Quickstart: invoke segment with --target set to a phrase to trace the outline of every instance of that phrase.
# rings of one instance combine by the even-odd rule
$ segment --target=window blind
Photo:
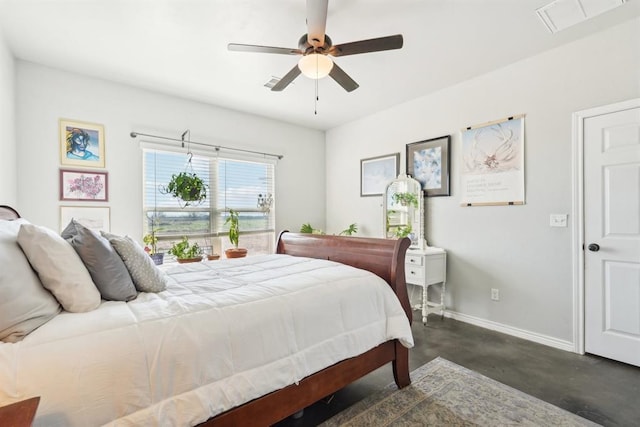
[[[228,240],[228,227],[225,223],[230,209],[238,211],[240,220],[240,237],[239,246],[249,249],[249,255],[254,254],[273,253],[275,240],[275,217],[273,204],[267,211],[258,207],[258,198],[271,196],[275,199],[274,182],[275,162],[271,160],[250,160],[229,158],[215,154],[211,155],[200,152],[191,156],[185,153],[159,149],[143,148],[143,206],[145,222],[143,227],[146,235],[154,228],[158,239],[158,250],[165,252],[174,243],[186,235],[191,242],[196,242],[209,253],[219,253],[232,246]],[[182,207],[177,199],[166,193],[165,188],[173,175],[184,171],[196,173],[208,185],[207,198],[200,204]]]

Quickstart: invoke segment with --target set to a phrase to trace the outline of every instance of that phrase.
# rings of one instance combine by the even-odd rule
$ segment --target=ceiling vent
[[[274,86],[282,79],[274,76],[272,76],[272,77],[269,81],[264,84],[264,86],[270,89],[274,87]]]
[[[537,15],[541,19],[548,30],[552,33],[557,32],[608,11],[624,4],[627,0],[556,0],[551,3],[536,10]]]

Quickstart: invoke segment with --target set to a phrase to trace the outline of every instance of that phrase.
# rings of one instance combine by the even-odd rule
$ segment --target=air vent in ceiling
[[[554,33],[564,29],[624,4],[627,0],[556,0],[551,3],[536,10],[536,13],[550,32]]]
[[[264,86],[270,89],[274,87],[281,79],[277,77],[273,76],[272,77],[269,81],[264,84]]]

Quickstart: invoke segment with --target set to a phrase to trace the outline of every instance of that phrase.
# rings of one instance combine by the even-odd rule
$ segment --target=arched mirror
[[[393,180],[387,185],[384,197],[384,206],[385,238],[409,237],[411,240],[411,248],[416,249],[423,249],[427,246],[424,234],[424,200],[421,185],[418,181],[404,174],[400,174],[397,178]]]

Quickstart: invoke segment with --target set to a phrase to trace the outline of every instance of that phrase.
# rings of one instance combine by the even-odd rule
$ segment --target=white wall
[[[14,84],[15,78],[14,59],[3,38],[1,28],[0,30],[0,148],[0,204],[10,205],[15,207],[17,202],[16,150],[15,135],[15,99]]]
[[[329,131],[327,137],[327,230],[339,230],[353,221],[361,226],[361,235],[382,236],[382,198],[359,198],[359,159],[396,152],[401,152],[401,171],[405,170],[405,144],[452,134],[451,197],[426,198],[427,238],[430,245],[442,247],[448,250],[448,309],[473,319],[504,326],[557,341],[561,346],[572,341],[573,298],[572,293],[571,228],[549,228],[549,215],[553,213],[570,213],[572,209],[571,113],[575,111],[620,101],[640,96],[640,20],[636,19],[625,24],[439,92]],[[526,201],[525,206],[460,207],[458,186],[460,129],[513,115],[525,113]],[[490,301],[490,288],[499,288],[501,301]]]
[[[17,88],[18,170],[18,202],[22,215],[35,223],[59,230],[59,206],[73,204],[60,202],[58,176],[60,157],[58,134],[58,119],[63,118],[103,124],[105,128],[106,169],[109,173],[109,203],[83,203],[84,206],[109,206],[111,211],[111,230],[116,233],[126,233],[139,240],[142,235],[142,160],[139,139],[129,138],[130,131],[169,136],[179,138],[184,129],[191,129],[191,140],[285,155],[276,167],[276,228],[298,230],[301,224],[308,221],[324,225],[325,200],[324,133],[242,113],[52,69],[21,61],[16,61]]]

